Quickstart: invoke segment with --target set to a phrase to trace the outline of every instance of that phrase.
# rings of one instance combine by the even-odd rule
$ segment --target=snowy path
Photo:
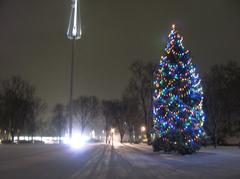
[[[175,154],[153,153],[151,147],[143,144],[133,145],[128,144],[120,145],[116,145],[113,150],[111,146],[102,144],[94,144],[85,146],[81,149],[77,150],[72,149],[66,146],[56,145],[18,145],[12,146],[4,145],[0,145],[0,179],[19,178],[30,179],[30,178],[69,179],[75,179],[79,178],[84,179],[122,179],[126,178],[137,179],[155,178],[164,179],[173,179],[181,178],[188,179],[227,178],[240,178],[240,149],[236,147],[220,148],[216,150],[209,148],[203,148],[198,154],[182,156]]]

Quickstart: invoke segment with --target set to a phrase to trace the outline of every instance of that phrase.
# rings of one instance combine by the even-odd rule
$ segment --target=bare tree
[[[123,103],[126,108],[126,109],[123,114],[125,119],[126,119],[127,127],[130,139],[130,142],[135,142],[136,138],[135,139],[136,134],[139,134],[140,126],[143,125],[142,116],[141,109],[139,105],[139,100],[136,96],[132,96],[131,93],[128,92],[127,89],[126,89],[123,94],[122,99]]]
[[[54,108],[53,112],[52,125],[54,128],[56,132],[59,139],[59,143],[60,141],[62,136],[65,131],[67,126],[65,125],[67,125],[66,114],[65,106],[61,104],[57,104]]]
[[[4,102],[2,94],[2,91],[0,91],[0,135],[3,136],[4,135],[4,131],[7,129],[7,122],[8,121],[4,120]]]
[[[207,119],[205,125],[207,129],[213,140],[215,148],[217,145],[218,134],[219,132],[220,124],[222,113],[223,105],[222,101],[218,99],[219,96],[221,92],[219,88],[218,90],[217,87],[219,80],[214,80],[210,78],[205,78],[205,86],[206,84],[205,91],[205,111],[207,114]]]
[[[93,122],[97,115],[99,111],[99,101],[96,96],[80,96],[80,97],[73,101],[73,110],[75,118],[79,121],[81,134],[83,134],[84,131],[87,126],[92,122]]]
[[[205,102],[204,103],[207,118],[205,126],[214,143],[215,148],[221,139],[222,140],[226,135],[230,135],[234,132],[232,131],[240,129],[240,127],[235,127],[240,124],[233,118],[238,113],[240,105],[240,98],[239,94],[240,86],[240,69],[236,63],[230,62],[225,65],[216,65],[211,68],[211,70],[204,79]]]
[[[123,102],[119,100],[115,100],[114,102],[113,100],[112,111],[113,118],[118,129],[120,136],[120,140],[121,144],[123,142],[123,138],[125,134],[127,126],[126,117],[127,107],[126,103],[123,103]]]
[[[41,118],[45,111],[46,111],[47,107],[46,103],[45,103],[39,98],[32,98],[31,104],[31,108],[29,108],[30,112],[29,110],[28,116],[26,121],[26,125],[28,133],[28,134],[32,135],[31,136],[33,142],[33,137],[36,131],[40,128],[41,128],[41,122],[42,118]]]
[[[35,88],[31,85],[19,77],[15,76],[12,77],[12,78],[8,80],[4,80],[1,84],[2,98],[2,103],[4,107],[2,116],[4,120],[4,126],[5,130],[9,132],[11,134],[12,140],[13,142],[14,137],[17,133],[19,135],[20,131],[23,130],[24,124],[27,120],[32,108],[33,108],[33,103],[32,103],[35,93]]]
[[[123,138],[125,134],[127,127],[126,115],[127,111],[127,107],[126,103],[123,103],[123,101],[117,100],[111,100],[107,101],[103,101],[103,108],[102,106],[103,113],[105,117],[106,123],[106,130],[107,132],[106,137],[106,141],[107,139],[108,134],[109,136],[110,127],[115,127],[117,128],[120,135],[120,142],[123,142]]]
[[[131,90],[132,95],[138,97],[142,111],[143,111],[143,117],[146,128],[148,140],[150,140],[150,138],[149,131],[152,125],[152,98],[152,87],[153,73],[155,68],[154,64],[149,62],[145,63],[141,61],[136,61],[131,65],[130,69],[132,73],[132,77],[131,77],[129,85],[128,86],[130,92]]]
[[[7,122],[8,121],[4,120],[4,103],[2,95],[2,91],[0,91],[0,138],[4,138],[4,140],[6,136],[5,133],[4,133],[7,128]]]
[[[107,139],[109,135],[109,132],[112,125],[113,127],[112,111],[111,112],[112,108],[112,101],[108,100],[103,100],[102,103],[101,107],[103,115],[104,115],[105,119],[105,141],[107,144]]]
[[[37,132],[40,137],[41,135],[41,142],[43,138],[43,136],[47,135],[45,136],[49,135],[46,133],[49,132],[49,127],[51,127],[51,122],[50,124],[51,120],[48,120],[43,117],[45,116],[42,116],[38,118],[36,122],[37,124],[36,123],[37,127]]]

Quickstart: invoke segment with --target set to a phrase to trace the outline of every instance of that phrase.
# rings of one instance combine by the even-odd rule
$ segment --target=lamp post
[[[147,131],[146,130],[146,128],[147,127],[143,126],[141,128],[141,138],[143,143],[143,132]]]
[[[72,40],[72,55],[70,71],[70,86],[69,105],[69,137],[71,140],[72,136],[72,131],[73,113],[73,86],[74,68],[74,62],[75,52],[74,54],[75,46],[75,41],[81,38],[81,33],[82,35],[81,28],[80,17],[79,4],[79,0],[72,0],[71,5],[71,11],[70,15],[68,28],[67,31],[67,35],[68,39]]]
[[[115,130],[114,128],[111,129],[112,141],[112,148],[113,146],[113,138]]]

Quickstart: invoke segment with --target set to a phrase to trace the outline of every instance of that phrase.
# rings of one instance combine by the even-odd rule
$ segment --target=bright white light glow
[[[141,129],[142,132],[146,131],[146,127],[144,126],[142,126]]]
[[[72,0],[71,9],[70,17],[68,26],[67,35],[69,39],[72,39],[77,40],[81,38],[82,31],[81,31],[80,14],[79,0]]]
[[[96,138],[95,133],[95,132],[96,131],[92,130],[91,134],[90,134],[93,139],[95,139]]]
[[[74,18],[73,31],[72,32],[73,36],[76,36],[77,34],[77,6],[78,0],[75,0],[74,7]]]
[[[72,136],[71,140],[67,139],[69,140],[64,142],[68,143],[72,148],[74,148],[78,149],[83,147],[85,143],[89,140],[89,137],[85,136],[83,136],[79,133],[74,133]]]
[[[74,148],[79,148],[83,146],[90,138],[90,137],[85,136],[81,136],[81,134],[79,133],[73,133],[72,139],[70,141],[68,134],[65,134],[67,135],[61,137],[43,136],[44,137],[38,136],[34,136],[33,138],[28,136],[19,136],[19,141],[28,141],[41,142],[45,144],[57,144],[61,143],[69,145]],[[18,137],[15,136],[14,139],[15,143],[19,142],[18,141]]]
[[[115,131],[115,129],[113,127],[111,130],[111,133],[114,133]]]

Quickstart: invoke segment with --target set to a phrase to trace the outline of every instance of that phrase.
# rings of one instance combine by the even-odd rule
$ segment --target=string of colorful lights
[[[176,29],[175,25],[172,25],[172,29],[168,37],[169,40],[165,49],[165,56],[162,56],[159,64],[155,72],[153,86],[154,84],[153,104],[154,132],[155,138],[158,140],[165,150],[177,150],[186,153],[190,153],[194,152],[200,148],[201,139],[204,134],[203,126],[205,117],[202,107],[203,103],[203,92],[199,75],[196,71],[196,69],[192,63],[189,50],[185,49],[182,43],[184,37],[181,37]]]

